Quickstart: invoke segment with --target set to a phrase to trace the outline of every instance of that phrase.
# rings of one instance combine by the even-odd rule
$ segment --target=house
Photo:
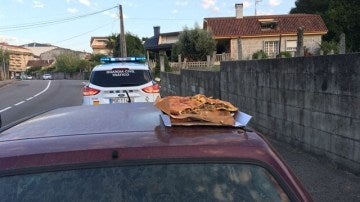
[[[111,50],[107,48],[107,44],[109,40],[108,37],[91,37],[90,44],[90,46],[93,50],[93,54],[100,54],[107,55],[111,55]]]
[[[55,60],[29,60],[27,64],[27,68],[35,67],[36,68],[46,69],[52,66],[50,65],[53,65],[54,61]]]
[[[4,54],[6,51],[9,55],[9,63],[5,71],[6,76],[5,78],[13,77],[16,75],[20,75],[21,73],[26,71],[26,69],[28,61],[33,59],[33,55],[32,51],[28,49],[21,46],[18,46],[10,45],[6,43],[0,43],[0,49],[2,52],[0,54]]]
[[[178,40],[178,38],[181,32],[176,32],[160,33],[160,27],[158,26],[154,26],[154,36],[153,36],[149,38],[145,41],[144,46],[146,53],[148,61],[150,56],[150,53],[153,53],[157,55],[160,54],[165,54],[169,57],[171,56],[171,52],[173,44],[175,44]]]
[[[217,42],[217,54],[226,53],[230,54],[230,58],[235,60],[240,59],[250,59],[255,52],[262,50],[267,54],[269,58],[274,58],[281,52],[287,51],[294,55],[297,45],[297,35],[299,27],[303,27],[304,31],[303,44],[309,54],[315,54],[321,43],[321,39],[328,31],[320,15],[310,14],[269,15],[263,16],[243,16],[243,4],[235,4],[236,17],[204,18],[203,25],[203,29],[210,31]]]
[[[56,57],[62,54],[73,54],[77,56],[81,59],[85,59],[88,53],[80,51],[76,51],[69,49],[57,47],[57,48],[44,52],[41,54],[40,55],[40,60],[48,60],[46,61],[52,60],[56,60]]]
[[[56,61],[56,59],[59,55],[64,54],[71,54],[75,55],[81,59],[86,59],[88,55],[88,53],[79,51],[76,51],[69,49],[57,47],[53,48],[52,48],[47,51],[43,52],[39,55],[32,59],[27,62],[26,68],[39,67],[42,69],[46,69],[52,66]]]
[[[43,53],[54,49],[58,47],[56,46],[54,46],[50,44],[44,43],[46,44],[42,43],[38,43],[34,42],[35,43],[31,43],[22,45],[22,47],[26,48],[30,50],[31,50],[35,57],[38,57]]]

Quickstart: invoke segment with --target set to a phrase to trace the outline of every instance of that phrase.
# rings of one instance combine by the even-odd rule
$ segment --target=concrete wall
[[[188,96],[198,94],[200,93],[210,97],[210,96],[216,98],[220,98],[220,72],[210,71],[183,70],[181,70],[181,74],[165,73],[161,74],[161,96],[174,95],[179,95]]]
[[[220,74],[213,72],[182,71],[180,75],[176,75],[169,73],[162,73],[162,92],[164,96],[168,93],[180,95],[192,95],[198,93],[203,93],[209,96],[214,95],[224,100],[230,101],[243,111],[254,116],[251,122],[250,126],[263,133],[302,148],[307,151],[328,157],[335,163],[356,173],[360,174],[360,53],[355,54],[277,59],[222,62]],[[219,88],[220,92],[216,93]]]

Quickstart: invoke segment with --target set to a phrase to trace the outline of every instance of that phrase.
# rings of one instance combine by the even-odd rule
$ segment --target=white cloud
[[[78,9],[74,8],[69,8],[66,10],[70,13],[74,13],[72,14],[77,13],[78,13]]]
[[[36,8],[44,8],[45,5],[43,5],[45,4],[40,1],[38,1],[34,0],[33,3],[33,7]]]
[[[269,5],[273,7],[276,6],[280,5],[282,3],[281,0],[269,0]]]
[[[80,3],[87,6],[90,6],[91,4],[90,0],[78,0],[79,2]]]
[[[188,5],[188,1],[186,0],[177,0],[175,3],[176,6],[187,6]]]
[[[175,9],[170,13],[175,14],[177,14],[179,11],[176,9]]]
[[[22,0],[14,0],[19,3],[24,3],[24,1]]]
[[[216,0],[202,0],[201,5],[202,3],[202,7],[206,10],[210,9],[211,10],[214,12],[218,12],[219,10],[219,9],[216,4]]]
[[[208,9],[214,6],[215,6],[216,0],[202,0],[202,4],[201,2],[203,8],[206,9]]]
[[[251,5],[253,4],[248,1],[244,1],[243,4],[244,8],[249,8],[251,6],[253,6]]]
[[[19,40],[15,37],[3,35],[0,35],[0,42],[4,42],[10,44],[12,44],[18,41]]]

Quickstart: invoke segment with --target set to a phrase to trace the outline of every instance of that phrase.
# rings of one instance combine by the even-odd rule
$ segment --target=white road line
[[[50,86],[51,82],[51,80],[49,80],[47,87],[42,91],[32,97],[36,97],[40,95],[46,91],[47,91]]]
[[[15,104],[13,105],[16,106],[17,106],[24,103],[26,101],[21,101]]]
[[[24,103],[25,102],[30,100],[33,99],[33,98],[38,96],[42,94],[48,90],[50,86],[51,82],[51,80],[49,80],[46,88],[40,92],[33,96],[26,99],[26,101],[21,101],[13,105],[16,106],[17,106]],[[8,107],[3,109],[2,110],[1,108],[0,113],[10,109],[13,107]]]
[[[0,109],[0,113],[1,113],[7,110],[12,108],[13,107],[8,107],[6,108],[5,108],[1,110]]]

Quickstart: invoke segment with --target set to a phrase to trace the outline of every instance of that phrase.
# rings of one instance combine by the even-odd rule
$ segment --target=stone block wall
[[[241,111],[253,115],[250,126],[263,133],[302,148],[307,151],[327,157],[337,164],[360,174],[360,53],[354,54],[276,59],[221,62],[221,72],[183,71],[175,79],[171,73],[162,73],[162,94],[170,93],[180,95],[191,95],[199,93],[229,101],[239,107]]]
[[[161,96],[174,95],[191,96],[200,93],[210,97],[220,98],[220,81],[219,83],[220,76],[220,72],[212,71],[207,71],[185,70],[181,70],[181,74],[165,73],[161,74]]]

